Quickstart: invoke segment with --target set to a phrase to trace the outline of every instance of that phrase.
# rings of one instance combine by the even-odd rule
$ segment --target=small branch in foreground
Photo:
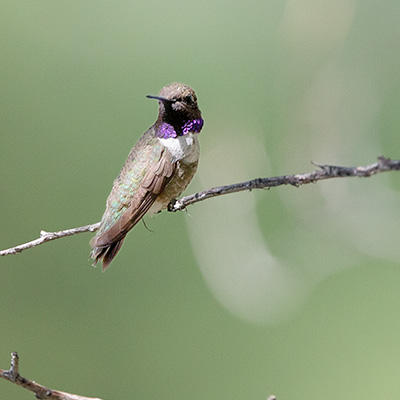
[[[318,181],[335,178],[354,177],[368,177],[382,172],[400,170],[400,160],[393,160],[383,157],[379,157],[378,162],[367,166],[351,167],[345,167],[326,165],[313,164],[321,168],[310,173],[302,174],[289,175],[267,178],[259,178],[244,182],[212,188],[207,190],[172,201],[168,206],[168,211],[173,212],[179,211],[184,209],[188,206],[213,197],[249,190],[270,188],[285,185],[289,185],[298,187],[304,184],[314,183]],[[51,232],[41,231],[39,239],[1,251],[0,256],[2,256],[19,253],[26,249],[32,248],[46,242],[84,232],[95,232],[99,227],[100,223],[89,225],[56,232]]]
[[[17,353],[13,352],[11,355],[11,368],[8,370],[4,370],[0,369],[0,378],[4,379],[15,384],[24,388],[34,393],[37,399],[41,399],[64,400],[102,400],[98,398],[91,398],[60,391],[50,389],[28,379],[22,377],[19,373],[19,358]]]
[[[99,398],[92,398],[55,390],[50,389],[28,379],[22,377],[19,373],[19,357],[16,351],[11,354],[11,368],[8,370],[4,370],[0,369],[0,378],[4,379],[15,384],[24,388],[34,393],[37,399],[64,400],[103,400]],[[276,395],[270,395],[266,400],[276,400]]]

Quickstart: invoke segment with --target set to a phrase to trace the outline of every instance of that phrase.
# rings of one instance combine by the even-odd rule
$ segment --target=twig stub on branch
[[[9,370],[4,370],[0,369],[0,378],[6,380],[24,388],[34,393],[37,399],[64,400],[103,400],[98,398],[91,398],[60,391],[50,389],[35,382],[28,379],[22,377],[19,373],[19,355],[14,351],[11,355],[11,366]]]

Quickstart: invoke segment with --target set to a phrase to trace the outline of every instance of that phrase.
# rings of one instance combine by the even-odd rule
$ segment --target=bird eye
[[[185,98],[185,102],[188,102],[186,103],[191,104],[193,101],[193,99],[191,95],[187,95]]]

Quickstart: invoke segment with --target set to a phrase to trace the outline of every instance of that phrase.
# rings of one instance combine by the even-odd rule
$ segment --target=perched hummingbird
[[[100,260],[103,264],[103,271],[107,268],[120,249],[127,233],[131,230],[146,213],[157,213],[166,208],[169,203],[184,191],[192,179],[197,168],[200,150],[197,135],[203,127],[203,121],[194,90],[186,85],[179,83],[173,83],[161,89],[158,96],[146,96],[159,101],[159,114],[156,121],[142,136],[131,151],[120,173],[114,182],[112,190],[107,200],[106,207],[99,229],[90,243],[92,247],[91,256],[94,260],[94,265]]]

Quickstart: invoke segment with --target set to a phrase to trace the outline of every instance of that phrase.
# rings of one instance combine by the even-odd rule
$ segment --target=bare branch
[[[11,355],[11,368],[8,370],[4,370],[0,369],[0,378],[4,379],[15,384],[24,388],[34,393],[38,399],[66,400],[102,400],[98,398],[91,398],[60,391],[50,389],[35,382],[28,379],[22,377],[19,373],[19,358],[17,353],[13,352]]]
[[[171,201],[168,207],[168,211],[173,212],[179,211],[184,209],[188,206],[213,197],[249,190],[270,188],[285,185],[289,185],[298,187],[304,184],[314,183],[318,181],[335,178],[354,177],[368,177],[382,172],[400,170],[400,160],[393,160],[383,157],[378,157],[378,162],[367,166],[351,167],[345,167],[326,165],[313,164],[321,168],[310,173],[280,176],[268,178],[259,178],[244,182],[216,187],[184,197],[180,199]],[[39,238],[30,242],[1,251],[0,256],[19,253],[24,250],[34,247],[46,242],[84,232],[95,232],[99,227],[100,223],[94,224],[56,232],[47,232],[42,230]]]
[[[71,236],[79,233],[88,232],[94,232],[98,230],[100,223],[93,224],[70,229],[54,232],[47,232],[43,230],[40,231],[40,238],[34,240],[11,248],[4,250],[0,251],[0,256],[3,256],[11,254],[16,254],[21,252],[26,249],[32,248],[44,243],[57,239],[64,237]]]
[[[313,164],[321,168],[310,173],[282,176],[267,178],[258,178],[245,182],[212,188],[171,202],[168,207],[168,211],[176,212],[183,209],[190,205],[210,198],[232,193],[248,190],[270,188],[285,185],[289,185],[298,187],[304,184],[314,183],[318,181],[335,178],[352,177],[369,177],[378,173],[388,171],[400,170],[400,160],[391,160],[380,156],[377,163],[362,167],[347,167]]]
[[[8,370],[4,370],[0,369],[0,378],[6,380],[24,388],[34,393],[37,399],[64,400],[103,400],[99,398],[93,398],[50,389],[33,381],[23,377],[19,373],[19,357],[16,351],[11,354],[11,368]],[[270,395],[266,400],[276,400],[276,395]]]

